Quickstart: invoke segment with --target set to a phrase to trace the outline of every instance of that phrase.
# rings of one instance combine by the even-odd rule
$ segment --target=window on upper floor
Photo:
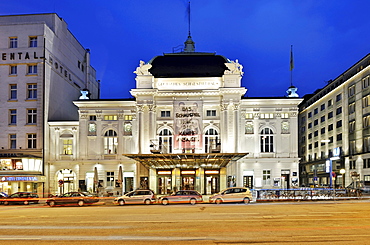
[[[260,116],[261,119],[270,119],[274,118],[274,114],[272,113],[261,113]]]
[[[104,120],[107,121],[116,121],[117,119],[117,115],[104,115]]]
[[[321,123],[325,122],[325,115],[321,117],[320,120]]]
[[[27,84],[27,99],[37,99],[37,84]]]
[[[37,109],[27,109],[27,124],[37,124]]]
[[[369,87],[370,83],[370,76],[368,76],[362,79],[362,87],[363,89]]]
[[[131,115],[125,115],[124,118],[125,121],[132,121],[133,120],[133,116]]]
[[[318,124],[318,119],[315,119],[314,122],[314,126],[317,126]]]
[[[10,65],[9,68],[9,75],[13,76],[17,75],[17,65]]]
[[[351,114],[355,113],[355,102],[350,104],[349,105],[349,110],[348,108],[349,112],[347,113]]]
[[[17,123],[17,110],[15,109],[10,109],[9,112],[9,125],[16,125]]]
[[[10,84],[9,87],[10,89],[9,100],[17,100],[17,85],[15,84]]]
[[[364,115],[363,118],[363,128],[366,128],[370,126],[370,115]]]
[[[362,107],[365,108],[369,106],[370,104],[370,95],[365,95],[367,96],[363,96],[362,101]]]
[[[9,48],[17,48],[18,46],[18,38],[16,37],[10,37],[9,40]]]
[[[28,75],[33,75],[37,74],[37,65],[28,65]]]
[[[328,119],[332,118],[333,116],[333,112],[332,111],[328,113]]]
[[[342,95],[340,94],[339,93],[336,97],[336,102],[340,101],[342,99]]]
[[[340,133],[341,134],[337,134],[337,141],[341,141],[342,139],[342,134]]]
[[[118,140],[116,131],[112,130],[108,130],[104,135],[104,154],[117,154],[117,152]]]
[[[215,117],[216,115],[216,110],[206,110],[206,116],[209,117]]]
[[[16,142],[17,144],[16,138],[16,134],[9,134],[9,149],[16,149]]]
[[[281,113],[281,118],[284,119],[288,119],[289,117],[289,113]]]
[[[88,125],[88,136],[96,136],[97,129],[96,128],[96,124],[93,120],[92,122],[89,122]]]
[[[29,37],[29,47],[37,47],[37,37],[33,36],[31,37]]]
[[[340,107],[336,109],[336,115],[340,115],[342,112],[342,107]]]
[[[254,134],[254,127],[253,122],[246,122],[245,129],[245,134]]]
[[[314,111],[314,115],[318,114],[318,108],[315,108]]]
[[[37,144],[37,135],[32,133],[33,134],[27,134],[27,145],[28,149],[36,149],[37,147],[36,142]]]
[[[321,107],[321,111],[325,110],[325,104],[322,104]]]
[[[72,155],[73,153],[73,139],[63,139],[63,155]]]
[[[322,128],[321,129],[321,135],[325,134],[325,127],[324,127]]]
[[[260,148],[261,152],[274,152],[274,135],[273,131],[269,128],[265,128],[260,131]]]
[[[329,100],[328,101],[328,107],[332,106],[333,102],[333,100],[331,99]]]
[[[350,122],[349,123],[349,133],[351,133],[355,132],[355,120],[354,120]]]
[[[355,85],[353,85],[349,87],[348,90],[348,97],[351,97],[355,95]]]
[[[205,143],[204,145],[205,149],[205,153],[211,153],[215,151],[216,151],[220,150],[218,149],[220,144],[219,139],[220,139],[218,130],[214,129],[215,128],[211,128],[206,131],[204,139],[205,139]]]
[[[249,119],[253,119],[253,113],[246,113],[246,117],[244,118]]]
[[[132,134],[132,123],[130,121],[126,121],[125,123],[124,121],[123,129],[124,131],[123,132],[125,136],[131,136]]]
[[[308,118],[311,118],[312,116],[312,112],[308,112]]]
[[[172,153],[173,147],[173,135],[170,129],[162,129],[159,133],[158,137],[159,141],[159,149],[161,153]],[[186,138],[180,142],[180,144],[183,151],[184,153],[185,149],[188,145],[190,150],[190,145],[191,145],[190,141],[186,141]]]
[[[284,134],[289,134],[290,132],[290,126],[288,121],[285,121],[281,123],[281,133]]]
[[[171,117],[171,111],[161,111],[161,117],[163,118],[167,118]]]
[[[333,124],[329,124],[328,127],[328,131],[332,131],[333,129]]]
[[[340,120],[336,122],[336,128],[338,128],[342,127],[342,120]]]
[[[370,136],[366,136],[368,137],[364,137],[363,140],[363,151],[366,152],[370,152]]]

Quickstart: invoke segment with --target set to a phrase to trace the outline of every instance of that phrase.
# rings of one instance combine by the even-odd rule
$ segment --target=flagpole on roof
[[[291,45],[290,60],[290,86],[294,86],[292,84],[293,76],[292,78],[293,73],[294,63],[293,57],[293,53],[292,49],[293,45]]]

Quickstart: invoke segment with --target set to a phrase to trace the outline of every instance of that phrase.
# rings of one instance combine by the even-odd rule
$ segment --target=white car
[[[239,202],[247,204],[252,200],[252,194],[249,188],[243,187],[232,187],[224,190],[214,195],[209,198],[209,202],[219,204],[224,203]]]
[[[128,204],[148,204],[146,205],[152,204],[156,202],[156,197],[153,191],[151,190],[145,190],[137,189],[139,190],[132,191],[122,196],[118,197],[114,199],[114,203],[119,205],[122,206]]]

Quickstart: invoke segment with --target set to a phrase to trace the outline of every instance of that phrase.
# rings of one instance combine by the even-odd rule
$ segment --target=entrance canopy
[[[195,153],[185,153],[183,154],[124,154],[122,155],[142,163],[147,168],[163,169],[178,168],[213,168],[217,169],[225,166],[231,161],[236,161],[248,155],[248,153],[203,153],[199,154]]]

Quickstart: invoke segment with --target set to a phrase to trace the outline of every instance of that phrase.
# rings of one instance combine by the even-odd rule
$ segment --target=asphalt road
[[[19,205],[0,206],[0,244],[234,244],[351,244],[370,244],[370,200],[365,200],[346,201],[307,202],[287,203],[255,203],[247,205],[241,204],[198,204],[193,206],[184,204],[164,206],[160,205],[147,205],[117,206],[97,204],[93,206],[75,207],[49,207],[42,204],[25,206]]]

